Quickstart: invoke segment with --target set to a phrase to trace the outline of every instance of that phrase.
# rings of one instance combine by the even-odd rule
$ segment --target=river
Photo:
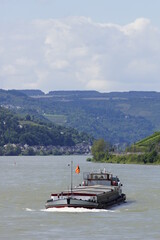
[[[110,240],[129,239],[149,240],[160,239],[160,166],[116,164],[110,164],[86,162],[86,156],[52,156],[42,157],[36,156],[34,157],[0,157],[0,239],[5,240],[29,240],[64,239],[84,239],[88,240],[95,239],[106,239]],[[79,164],[81,171],[80,175],[74,174],[74,186],[82,181],[83,171],[89,171],[103,169],[107,170],[118,176],[123,184],[123,191],[127,196],[127,202],[108,210],[63,209],[51,210],[45,210],[44,205],[46,200],[50,198],[50,193],[64,190],[70,188],[70,168],[68,165],[72,159],[74,168]]]

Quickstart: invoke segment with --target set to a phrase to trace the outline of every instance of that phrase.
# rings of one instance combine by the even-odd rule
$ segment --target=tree
[[[4,152],[3,148],[1,146],[0,148],[0,156],[3,156]]]
[[[25,118],[27,122],[28,121],[31,121],[31,117],[28,113]]]
[[[7,148],[4,150],[4,155],[9,156],[16,156],[21,154],[21,150],[19,146],[15,146],[11,144],[9,144],[5,147]]]
[[[157,158],[158,154],[156,150],[151,151],[148,155],[148,161],[149,163],[153,163],[157,161]]]
[[[95,161],[99,161],[103,159],[104,159],[104,158],[109,151],[109,144],[104,141],[104,139],[98,139],[100,140],[96,140],[93,144],[91,151],[93,156],[93,158]]]

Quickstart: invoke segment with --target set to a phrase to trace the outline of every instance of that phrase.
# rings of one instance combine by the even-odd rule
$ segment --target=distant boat
[[[71,188],[69,191],[65,191],[58,193],[53,193],[51,194],[51,198],[47,201],[45,205],[46,209],[51,208],[62,208],[66,207],[81,208],[96,209],[94,208],[102,209],[106,209],[112,206],[113,205],[125,202],[126,198],[126,196],[122,191],[122,185],[118,177],[113,177],[113,176],[110,172],[106,172],[105,170],[97,172],[90,172],[92,173],[87,172],[83,173],[83,182],[78,186],[73,188],[72,185],[72,162],[71,164]]]

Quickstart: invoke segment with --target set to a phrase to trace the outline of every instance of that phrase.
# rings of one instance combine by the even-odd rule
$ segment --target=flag
[[[80,169],[78,164],[75,171],[75,173],[79,174],[80,173]]]

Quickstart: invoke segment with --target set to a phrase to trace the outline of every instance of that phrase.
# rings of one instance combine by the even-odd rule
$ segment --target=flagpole
[[[71,161],[71,194],[72,196],[73,183],[73,161]]]

